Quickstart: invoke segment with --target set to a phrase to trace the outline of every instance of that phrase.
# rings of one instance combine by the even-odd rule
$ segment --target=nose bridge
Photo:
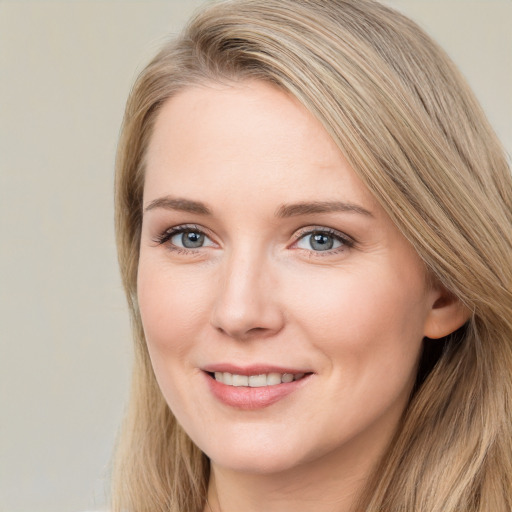
[[[236,339],[243,339],[257,335],[267,336],[280,330],[282,323],[282,313],[273,293],[274,284],[271,259],[262,250],[258,251],[248,243],[232,249],[226,256],[219,274],[219,278],[212,318],[212,323],[215,328]]]

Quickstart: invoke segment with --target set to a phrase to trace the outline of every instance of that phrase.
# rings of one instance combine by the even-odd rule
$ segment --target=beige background
[[[77,512],[104,507],[110,454],[127,394],[130,359],[130,337],[126,309],[117,272],[113,230],[112,190],[114,154],[124,103],[134,77],[169,32],[175,31],[201,0],[136,1],[132,0],[0,1],[0,472],[0,512]],[[512,0],[388,0],[416,19],[447,49],[469,79],[510,155],[512,140]]]

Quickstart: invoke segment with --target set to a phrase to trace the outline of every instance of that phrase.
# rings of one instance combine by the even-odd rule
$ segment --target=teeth
[[[267,385],[271,386],[272,385],[276,385],[281,383],[281,374],[277,373],[271,373],[267,375]]]
[[[224,384],[239,387],[243,386],[248,387],[261,387],[277,385],[283,383],[288,383],[295,380],[299,380],[304,377],[304,373],[295,374],[287,373],[282,374],[278,373],[274,373],[246,376],[244,375],[232,374],[228,372],[215,372],[214,374],[215,380]]]
[[[258,375],[250,376],[248,380],[249,386],[252,387],[262,387],[267,385],[267,378],[265,374],[261,374],[263,375]]]
[[[249,382],[249,377],[244,375],[239,375],[236,374],[232,375],[232,385],[236,387],[244,386],[248,386]]]

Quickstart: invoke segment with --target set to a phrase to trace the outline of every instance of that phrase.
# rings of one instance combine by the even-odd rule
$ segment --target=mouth
[[[311,374],[310,372],[302,373],[279,373],[275,372],[250,375],[244,375],[235,373],[215,371],[217,372],[206,372],[211,378],[218,382],[228,386],[239,387],[248,387],[253,388],[277,386],[277,385],[289,383],[300,380]]]
[[[210,390],[214,397],[223,404],[236,409],[249,410],[263,409],[281,400],[290,395],[297,393],[312,381],[313,372],[308,372],[301,369],[282,368],[257,365],[249,367],[241,367],[225,364],[220,364],[203,368],[203,374]]]

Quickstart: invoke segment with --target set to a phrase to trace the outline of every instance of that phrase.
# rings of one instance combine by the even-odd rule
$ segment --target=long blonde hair
[[[168,43],[139,76],[128,101],[118,155],[116,181],[116,226],[120,266],[132,317],[136,353],[130,403],[118,446],[113,481],[112,508],[113,512],[197,512],[203,509],[209,473],[209,461],[183,432],[162,397],[151,368],[138,308],[136,283],[142,210],[145,153],[156,116],[162,104],[179,90],[196,83],[250,79],[266,80],[295,96],[323,125],[344,155],[424,261],[431,275],[473,312],[467,325],[443,340],[425,340],[425,351],[416,388],[395,437],[357,504],[356,512],[504,512],[512,509],[512,178],[504,152],[464,79],[443,51],[412,21],[373,0],[234,0],[211,5],[194,18],[180,37]]]

